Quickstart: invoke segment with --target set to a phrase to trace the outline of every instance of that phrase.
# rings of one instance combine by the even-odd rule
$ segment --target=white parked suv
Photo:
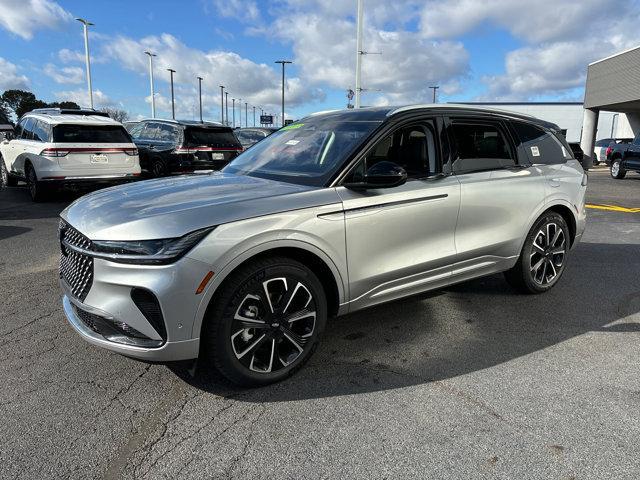
[[[0,142],[0,169],[2,186],[14,186],[20,180],[26,181],[33,201],[41,201],[51,192],[64,184],[99,183],[119,183],[135,179],[141,173],[137,148],[122,124],[110,118],[104,113],[91,110],[80,110],[47,108],[32,110],[20,119],[13,139]]]

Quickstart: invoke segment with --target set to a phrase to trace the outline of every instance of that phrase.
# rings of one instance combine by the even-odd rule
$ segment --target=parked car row
[[[159,177],[169,175],[219,170],[250,146],[263,139],[277,129],[259,128],[234,129],[217,123],[152,119],[122,124],[110,118],[107,114],[90,109],[72,109],[47,108],[34,110],[22,116],[15,129],[7,125],[0,139],[0,169],[2,186],[14,186],[19,181],[26,181],[33,201],[40,201],[59,188],[69,185],[115,184],[135,180],[145,176]]]

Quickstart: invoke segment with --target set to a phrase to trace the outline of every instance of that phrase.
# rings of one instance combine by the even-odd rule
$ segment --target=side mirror
[[[368,169],[362,181],[344,184],[345,187],[353,189],[365,189],[390,188],[402,185],[407,182],[407,174],[405,170],[394,162],[387,161],[383,161],[377,163]]]

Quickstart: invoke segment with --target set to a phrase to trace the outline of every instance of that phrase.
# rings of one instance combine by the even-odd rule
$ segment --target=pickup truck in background
[[[626,176],[627,171],[634,171],[640,173],[640,132],[631,143],[618,143],[610,144],[606,151],[606,162],[610,167],[610,171],[612,178],[621,179]]]

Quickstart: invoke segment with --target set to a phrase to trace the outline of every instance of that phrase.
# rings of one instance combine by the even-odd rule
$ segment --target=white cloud
[[[430,97],[428,86],[435,82],[444,83],[464,77],[468,71],[469,58],[468,53],[461,42],[449,40],[426,40],[421,33],[407,30],[402,26],[416,17],[419,13],[415,8],[420,2],[391,3],[375,0],[366,3],[364,37],[364,50],[370,52],[382,52],[382,55],[367,55],[363,57],[363,74],[362,87],[371,90],[363,96],[363,104],[420,102]],[[293,47],[295,64],[300,68],[302,81],[318,85],[325,85],[344,90],[355,87],[355,2],[307,0],[288,0],[286,9],[279,12],[273,24],[267,27],[252,29],[255,34],[275,35]]]
[[[235,18],[245,22],[258,22],[261,18],[261,14],[256,2],[253,0],[212,0],[212,3],[218,14],[224,17]]]
[[[255,63],[232,52],[218,50],[206,51],[190,48],[175,37],[166,33],[159,36],[146,37],[139,40],[121,36],[115,38],[105,46],[104,54],[119,62],[126,68],[142,75],[148,75],[148,58],[143,52],[148,49],[159,54],[154,59],[154,76],[157,91],[167,87],[169,75],[166,69],[170,67],[177,71],[175,75],[176,90],[188,91],[197,87],[197,76],[203,76],[203,92],[217,99],[212,104],[216,110],[219,104],[219,85],[224,85],[229,93],[229,103],[232,97],[245,99],[253,105],[276,106],[280,101],[280,75],[275,66]],[[325,98],[324,94],[320,89],[303,84],[298,78],[287,78],[287,101],[290,107]]]
[[[18,67],[0,56],[0,72],[3,72],[0,76],[0,91],[11,89],[29,89],[29,80],[26,76],[18,74]]]
[[[26,40],[30,40],[33,36],[34,32],[42,28],[56,28],[65,23],[73,19],[72,15],[61,7],[56,2],[49,0],[0,0],[0,26],[12,33],[21,37]]]
[[[43,69],[44,73],[54,80],[56,83],[63,84],[79,84],[85,81],[85,73],[83,69],[79,67],[60,67],[48,62]]]
[[[60,101],[72,101],[83,107],[89,107],[89,99],[87,90],[83,88],[79,88],[74,90],[61,91],[53,92],[56,99]],[[114,106],[116,103],[100,90],[93,90],[93,96],[94,108],[98,109],[105,107]]]
[[[74,51],[65,48],[58,51],[58,58],[64,63],[85,62],[85,54],[79,51]]]

